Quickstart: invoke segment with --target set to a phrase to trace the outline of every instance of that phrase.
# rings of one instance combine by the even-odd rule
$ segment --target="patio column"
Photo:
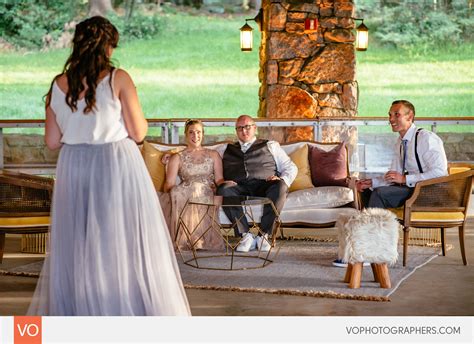
[[[258,115],[262,118],[306,118],[329,117],[351,117],[357,115],[357,84],[355,77],[354,19],[355,5],[351,0],[264,0],[262,4],[263,18],[262,39],[260,49],[260,69],[259,76],[261,84],[259,92],[260,105]],[[275,128],[263,130],[263,134],[282,142],[313,139],[312,127],[283,129]],[[323,131],[323,141],[336,141],[345,140],[352,151],[355,147],[357,138],[356,127],[325,127]],[[305,19],[318,19],[317,29],[312,31],[305,30]]]

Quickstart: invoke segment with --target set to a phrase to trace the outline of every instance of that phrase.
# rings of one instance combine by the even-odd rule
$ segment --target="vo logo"
[[[14,317],[14,344],[42,344],[42,322],[40,316],[20,316],[18,317]]]

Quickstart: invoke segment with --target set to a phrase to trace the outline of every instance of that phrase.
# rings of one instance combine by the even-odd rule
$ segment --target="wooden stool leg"
[[[346,272],[344,279],[345,284],[346,283],[350,283],[351,279],[353,265],[349,263],[347,267]]]
[[[5,233],[0,233],[0,264],[2,263],[4,251],[5,243]]]
[[[375,264],[377,265],[376,269],[377,269],[379,273],[380,285],[381,288],[391,288],[391,283],[389,274],[388,267],[386,263],[381,263],[383,264]]]
[[[379,272],[377,268],[377,264],[373,263],[371,263],[372,273],[373,271],[374,280],[375,282],[379,282],[380,281]]]
[[[353,264],[350,282],[349,284],[349,288],[356,289],[356,288],[360,288],[361,277],[363,264],[364,263],[361,262]]]

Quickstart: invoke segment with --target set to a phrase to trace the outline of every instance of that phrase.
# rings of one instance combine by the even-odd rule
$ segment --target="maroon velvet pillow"
[[[309,144],[309,158],[312,182],[314,186],[347,186],[347,153],[344,142],[341,142],[337,147],[327,152]]]

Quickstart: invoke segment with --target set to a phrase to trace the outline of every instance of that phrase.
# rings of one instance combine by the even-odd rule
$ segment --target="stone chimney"
[[[263,14],[262,37],[260,49],[260,69],[259,76],[261,84],[259,93],[260,103],[258,118],[301,118],[334,117],[351,117],[357,114],[357,84],[355,77],[354,19],[355,6],[352,0],[263,0],[262,6]],[[275,128],[263,130],[263,134],[283,142],[313,139],[312,127],[302,128]],[[326,127],[323,131],[323,141],[346,141],[354,149],[356,134],[356,128]],[[305,31],[305,19],[317,19],[319,25],[316,31]]]

